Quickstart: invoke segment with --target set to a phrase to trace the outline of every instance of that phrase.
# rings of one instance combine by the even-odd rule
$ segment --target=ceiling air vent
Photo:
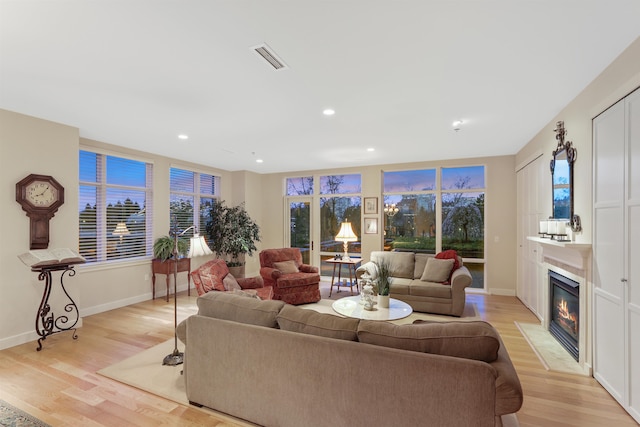
[[[277,70],[284,69],[288,68],[286,64],[278,57],[268,45],[263,44],[258,46],[253,47],[252,49],[270,64],[273,68]]]

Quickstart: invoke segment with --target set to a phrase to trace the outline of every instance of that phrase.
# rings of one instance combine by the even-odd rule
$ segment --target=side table
[[[333,287],[337,286],[338,289],[337,292],[340,292],[340,286],[346,286],[350,288],[351,295],[353,295],[353,285],[359,293],[359,289],[356,276],[356,270],[358,266],[361,262],[361,258],[349,259],[334,259],[332,258],[325,261],[333,265],[333,272],[331,282],[330,292],[329,296],[331,296]],[[349,282],[345,285],[342,281],[341,275],[342,265],[346,265],[348,270],[349,276]],[[336,271],[336,267],[338,267],[338,281],[335,283]]]
[[[170,277],[174,272],[176,261],[172,259],[163,261],[158,259],[152,259],[152,296],[155,300],[155,288],[156,274],[164,274],[166,277],[166,287],[167,285],[166,301],[169,302],[169,289]],[[183,272],[187,272],[188,286],[188,294],[190,297],[190,258],[185,258],[177,259],[177,269],[178,273]]]

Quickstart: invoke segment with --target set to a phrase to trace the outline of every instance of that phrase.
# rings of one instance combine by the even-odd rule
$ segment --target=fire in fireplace
[[[550,320],[549,331],[572,356],[577,362],[579,355],[578,341],[579,337],[579,283],[568,278],[553,271],[549,270],[550,298]]]

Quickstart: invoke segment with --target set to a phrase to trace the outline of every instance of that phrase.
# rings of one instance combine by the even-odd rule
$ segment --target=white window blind
[[[193,225],[195,225],[199,233],[206,237],[206,225],[209,219],[209,209],[214,199],[219,197],[220,177],[212,175],[176,168],[171,168],[170,173],[170,207],[171,221],[177,221],[177,226],[179,230],[184,230]],[[185,233],[185,237],[190,237],[193,233],[190,231]]]
[[[141,161],[81,150],[79,156],[79,252],[91,263],[111,261],[152,256],[152,164]]]

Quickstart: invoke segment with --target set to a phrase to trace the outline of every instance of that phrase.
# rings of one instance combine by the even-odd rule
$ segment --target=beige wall
[[[0,170],[1,182],[0,199],[2,203],[0,222],[0,294],[0,349],[36,338],[34,323],[45,283],[37,280],[37,275],[19,260],[16,256],[29,250],[29,219],[15,199],[15,184],[31,173],[51,175],[65,188],[65,202],[59,209],[50,223],[50,247],[77,247],[78,233],[77,195],[78,169],[78,147],[79,131],[75,128],[6,111],[0,109]],[[79,280],[73,279],[68,280],[68,291],[75,300],[80,295]],[[23,335],[27,330],[32,332],[30,339],[24,339]],[[57,293],[52,295],[52,301],[58,301]]]
[[[638,38],[580,94],[557,115],[532,139],[516,154],[516,165],[522,166],[537,153],[541,153],[551,161],[551,154],[557,145],[554,132],[557,120],[564,121],[567,132],[566,139],[572,142],[577,150],[577,158],[574,168],[574,195],[575,213],[580,215],[584,231],[576,236],[576,241],[590,244],[592,232],[592,119],[636,88],[640,86],[640,38]],[[547,191],[548,199],[551,200],[551,187]]]

